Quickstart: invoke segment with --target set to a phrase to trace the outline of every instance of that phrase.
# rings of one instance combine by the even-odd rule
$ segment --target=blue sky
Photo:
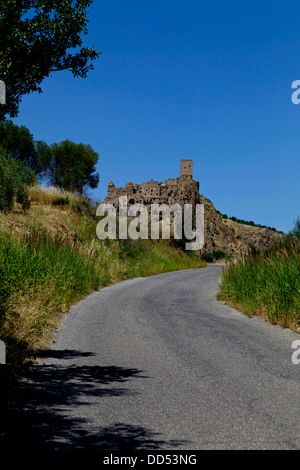
[[[293,221],[300,213],[300,105],[292,105],[292,81],[300,79],[300,6],[298,1],[216,0],[212,2],[197,0],[153,0],[146,2],[139,0],[95,0],[89,10],[89,33],[84,42],[103,52],[87,79],[74,79],[70,72],[55,73],[43,82],[43,94],[32,94],[23,98],[19,115],[13,122],[28,127],[36,139],[43,139],[49,144],[68,139],[89,144],[100,154],[98,169],[100,176],[100,187],[88,193],[98,202],[105,198],[108,181],[113,180],[118,187],[129,181],[140,183],[152,179],[162,181],[169,177],[178,177],[180,158],[194,159],[194,179],[200,181],[200,193],[212,200],[218,211],[287,231],[292,228]]]

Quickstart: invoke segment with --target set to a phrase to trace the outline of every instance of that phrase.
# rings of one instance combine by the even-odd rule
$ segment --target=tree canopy
[[[19,126],[15,124],[10,120],[0,121],[0,134],[1,156],[16,162],[15,169],[19,163],[19,168],[28,168],[36,175],[44,180],[48,180],[49,183],[62,189],[83,193],[86,187],[97,188],[99,181],[99,175],[96,171],[96,165],[98,161],[99,154],[94,151],[91,146],[83,143],[78,144],[68,140],[50,145],[43,141],[35,141],[28,128],[23,125]]]
[[[6,120],[4,121],[0,121],[0,143],[6,154],[11,156],[15,160],[22,162],[38,175],[43,174],[46,168],[46,166],[50,158],[50,150],[47,144],[42,141],[35,141],[28,128],[23,125],[19,126],[15,125],[11,120]]]
[[[51,159],[48,165],[47,175],[51,184],[66,190],[82,193],[86,187],[95,188],[99,185],[99,175],[96,171],[96,167],[95,166],[100,155],[94,151],[90,145],[82,144],[84,143],[77,144],[69,140],[67,140],[60,143],[55,143],[50,146],[51,155]]]
[[[42,92],[41,85],[43,80],[55,71],[70,70],[75,77],[86,77],[89,70],[93,69],[93,61],[101,54],[93,48],[87,47],[82,47],[83,42],[81,36],[87,34],[87,9],[91,4],[93,0],[28,0],[24,1],[16,0],[0,0],[0,79],[6,83],[6,104],[0,107],[0,119],[7,115],[13,117],[17,116],[22,96],[35,91]]]

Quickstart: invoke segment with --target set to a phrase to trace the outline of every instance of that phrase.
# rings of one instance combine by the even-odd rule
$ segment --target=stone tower
[[[193,177],[193,160],[186,160],[184,159],[180,161],[180,178],[185,179],[192,179]]]

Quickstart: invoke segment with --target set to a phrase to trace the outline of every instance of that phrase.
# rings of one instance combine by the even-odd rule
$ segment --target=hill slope
[[[223,218],[221,214],[217,211],[212,202],[208,201],[202,194],[200,197],[200,202],[205,205],[205,244],[202,251],[210,252],[212,254],[216,251],[220,250],[223,251],[228,255],[238,256],[245,254],[249,251],[249,245],[254,247],[258,250],[263,250],[267,248],[273,240],[277,239],[281,234],[267,228],[263,228],[256,226],[252,226],[237,222],[227,218]]]

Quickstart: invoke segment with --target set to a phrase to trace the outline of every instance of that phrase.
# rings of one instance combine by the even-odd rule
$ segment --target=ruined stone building
[[[180,176],[177,178],[168,178],[165,182],[160,182],[151,180],[145,183],[139,184],[131,182],[127,183],[125,187],[116,188],[112,180],[108,185],[108,191],[105,202],[118,206],[120,196],[127,196],[129,204],[142,204],[146,205],[151,203],[172,205],[173,204],[178,203],[182,205],[186,203],[197,204],[200,202],[199,187],[199,182],[194,180],[193,179],[193,160],[180,160]]]

